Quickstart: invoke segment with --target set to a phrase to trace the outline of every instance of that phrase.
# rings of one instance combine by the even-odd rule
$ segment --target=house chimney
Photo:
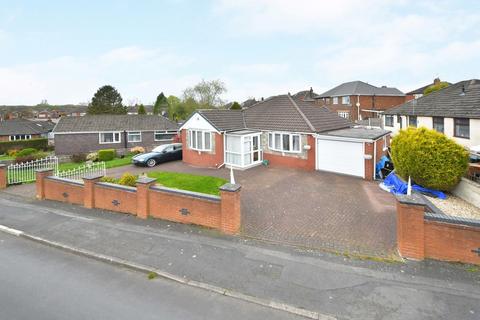
[[[264,97],[261,97],[261,101],[264,101]]]
[[[462,87],[462,93],[461,91],[460,96],[465,96],[465,84],[463,84]]]
[[[440,82],[440,77],[439,79],[438,77],[434,79],[433,85],[438,85]]]
[[[313,93],[313,89],[314,88],[310,87],[310,92],[309,90],[311,96]]]

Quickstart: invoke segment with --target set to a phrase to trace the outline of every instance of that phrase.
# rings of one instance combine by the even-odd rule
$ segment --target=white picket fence
[[[105,162],[96,162],[94,163],[88,163],[79,167],[68,170],[57,172],[56,171],[55,176],[72,180],[77,180],[81,181],[83,176],[100,175],[106,176],[106,167]]]
[[[9,165],[7,168],[7,177],[8,184],[16,184],[32,182],[36,180],[36,170],[50,169],[53,170],[54,176],[68,179],[81,181],[83,176],[96,175],[106,175],[106,167],[105,162],[87,163],[78,167],[69,170],[59,171],[58,158],[54,156],[49,156],[49,157],[22,163]]]
[[[21,183],[32,182],[36,180],[36,170],[50,169],[57,173],[58,169],[58,158],[54,156],[49,156],[49,157],[17,164],[12,164],[7,167],[7,178],[8,184],[16,184]]]

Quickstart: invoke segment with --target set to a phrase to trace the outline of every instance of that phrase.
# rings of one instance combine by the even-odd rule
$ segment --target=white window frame
[[[99,144],[114,144],[121,143],[121,132],[118,131],[114,132],[109,132],[105,131],[107,132],[99,132]],[[111,142],[103,142],[102,139],[102,134],[111,134],[109,133],[113,134],[113,141]],[[116,139],[116,135],[118,134],[118,139]]]
[[[302,149],[301,143],[302,144],[301,134],[285,132],[268,132],[268,146],[270,150],[275,151],[286,153],[301,153]],[[284,149],[283,142],[284,136],[289,136],[289,148],[288,150]],[[298,139],[299,143],[298,144],[299,149],[297,150],[293,150],[293,138],[294,136],[299,138]],[[275,147],[275,137],[276,135],[280,135],[280,148]]]
[[[338,97],[332,97],[332,103],[333,105],[337,105],[338,103]]]
[[[395,125],[395,116],[393,115],[385,115],[385,126],[392,127],[396,126]],[[391,123],[388,123],[387,125],[387,119],[391,120]]]
[[[199,151],[212,151],[212,144],[213,132],[204,130],[201,130],[189,129],[188,132],[189,143],[188,144],[189,149]],[[198,135],[201,135],[201,141],[198,141]],[[206,141],[206,137],[208,134],[208,147]],[[200,146],[198,145],[199,143],[197,142],[200,142]],[[195,137],[195,143],[194,140],[194,135]]]
[[[157,139],[156,136],[158,134],[170,134],[174,136],[178,133],[175,131],[154,131],[154,141],[172,141],[174,140],[173,136],[171,139]]]
[[[29,134],[21,134],[19,135],[10,135],[9,137],[9,141],[25,140],[29,140],[32,139],[31,135]]]
[[[337,112],[338,116],[339,116],[346,119],[350,119],[350,112],[348,111],[339,111]]]
[[[127,142],[131,143],[135,143],[142,142],[142,132],[140,131],[128,131],[127,134]],[[131,136],[139,136],[139,140],[131,140]]]
[[[342,104],[345,105],[349,105],[350,103],[350,96],[342,96]]]

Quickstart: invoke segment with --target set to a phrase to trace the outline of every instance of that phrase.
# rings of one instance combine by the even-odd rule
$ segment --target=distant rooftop
[[[344,96],[356,95],[369,96],[377,95],[378,96],[402,96],[406,95],[403,92],[396,88],[384,86],[378,87],[372,85],[361,81],[354,81],[350,82],[346,82],[317,96],[317,98],[329,97]]]

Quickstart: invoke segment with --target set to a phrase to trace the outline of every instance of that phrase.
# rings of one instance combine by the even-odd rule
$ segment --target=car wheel
[[[148,167],[154,167],[156,164],[156,160],[154,159],[149,159],[146,163]]]

